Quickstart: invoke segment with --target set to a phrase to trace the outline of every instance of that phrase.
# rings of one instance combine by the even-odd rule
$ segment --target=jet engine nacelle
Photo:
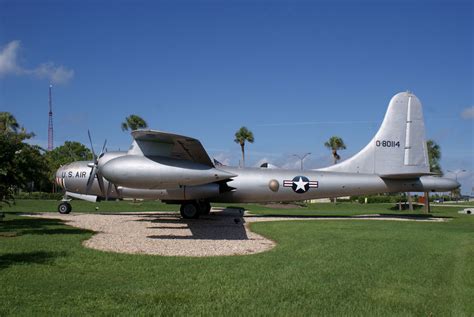
[[[109,181],[116,185],[124,187],[140,189],[158,189],[175,188],[184,185],[192,186],[210,183],[234,177],[237,175],[208,166],[190,161],[156,156],[126,155],[112,159],[99,168],[101,175]]]

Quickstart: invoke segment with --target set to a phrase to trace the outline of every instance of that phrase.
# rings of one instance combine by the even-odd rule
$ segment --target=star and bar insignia
[[[310,181],[307,177],[303,176],[297,176],[290,180],[284,180],[283,182],[283,186],[286,187],[292,187],[293,191],[297,193],[303,193],[307,192],[310,188],[318,188],[319,184],[318,185],[318,181]]]

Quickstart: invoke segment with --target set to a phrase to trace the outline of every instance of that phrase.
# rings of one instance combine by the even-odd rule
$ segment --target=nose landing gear
[[[62,201],[58,206],[58,212],[61,214],[68,214],[72,211],[72,207],[70,203],[67,201]]]

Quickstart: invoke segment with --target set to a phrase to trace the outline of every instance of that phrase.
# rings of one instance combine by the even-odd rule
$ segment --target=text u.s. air
[[[382,193],[450,191],[460,186],[455,180],[436,176],[430,173],[422,107],[418,98],[413,93],[403,92],[395,95],[390,101],[382,124],[373,138],[363,149],[352,157],[338,164],[315,170],[301,170],[215,166],[199,141],[190,137],[153,130],[137,130],[132,132],[133,141],[129,150],[125,152],[103,152],[91,161],[79,161],[60,167],[56,174],[56,183],[64,189],[65,197],[58,207],[59,213],[70,213],[71,209],[68,197],[92,201],[103,199],[136,199],[159,200],[172,204],[180,204],[182,218],[197,218],[201,215],[209,213],[213,202],[233,203],[268,202],[279,202]]]

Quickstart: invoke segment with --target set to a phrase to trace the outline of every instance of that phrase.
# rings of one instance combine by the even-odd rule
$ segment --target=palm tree
[[[346,146],[341,138],[337,136],[332,136],[328,141],[323,144],[329,149],[331,149],[334,160],[334,164],[338,164],[336,163],[340,160],[340,156],[336,151],[346,149]],[[334,197],[334,203],[335,205],[337,201],[337,197]]]
[[[7,112],[0,112],[0,132],[4,133],[9,132],[17,133],[20,127],[16,119],[11,113]]]
[[[253,133],[244,126],[243,126],[235,133],[235,137],[234,142],[240,144],[242,153],[242,167],[246,166],[245,165],[245,142],[247,141],[251,143],[255,142],[254,141],[254,138]]]
[[[23,140],[25,139],[29,139],[35,136],[36,135],[32,132],[27,132],[25,128],[19,125],[19,124],[16,119],[11,113],[7,112],[0,112],[0,133],[3,134],[13,134],[19,137]]]
[[[439,145],[433,140],[428,140],[427,143],[427,148],[428,156],[429,160],[430,172],[436,173],[441,175],[443,174],[439,161],[441,157],[441,149]]]
[[[148,127],[146,121],[139,116],[133,114],[127,117],[126,117],[124,122],[122,122],[121,127],[122,131],[126,131],[129,130],[131,131]]]
[[[443,174],[439,161],[441,157],[441,149],[439,145],[433,140],[429,139],[431,140],[427,140],[427,149],[429,162],[430,172],[432,172],[437,174],[444,175]],[[428,213],[430,212],[429,203],[429,193],[425,191],[424,195],[425,199],[425,212]],[[410,210],[413,210],[411,199],[410,199],[409,204]],[[410,195],[411,194],[409,192],[408,195]],[[410,196],[408,197],[411,198]]]
[[[337,151],[346,149],[346,146],[341,138],[337,136],[332,136],[328,141],[324,143],[325,147],[332,150],[332,154],[334,159],[334,164],[336,164],[340,159],[340,157]]]

